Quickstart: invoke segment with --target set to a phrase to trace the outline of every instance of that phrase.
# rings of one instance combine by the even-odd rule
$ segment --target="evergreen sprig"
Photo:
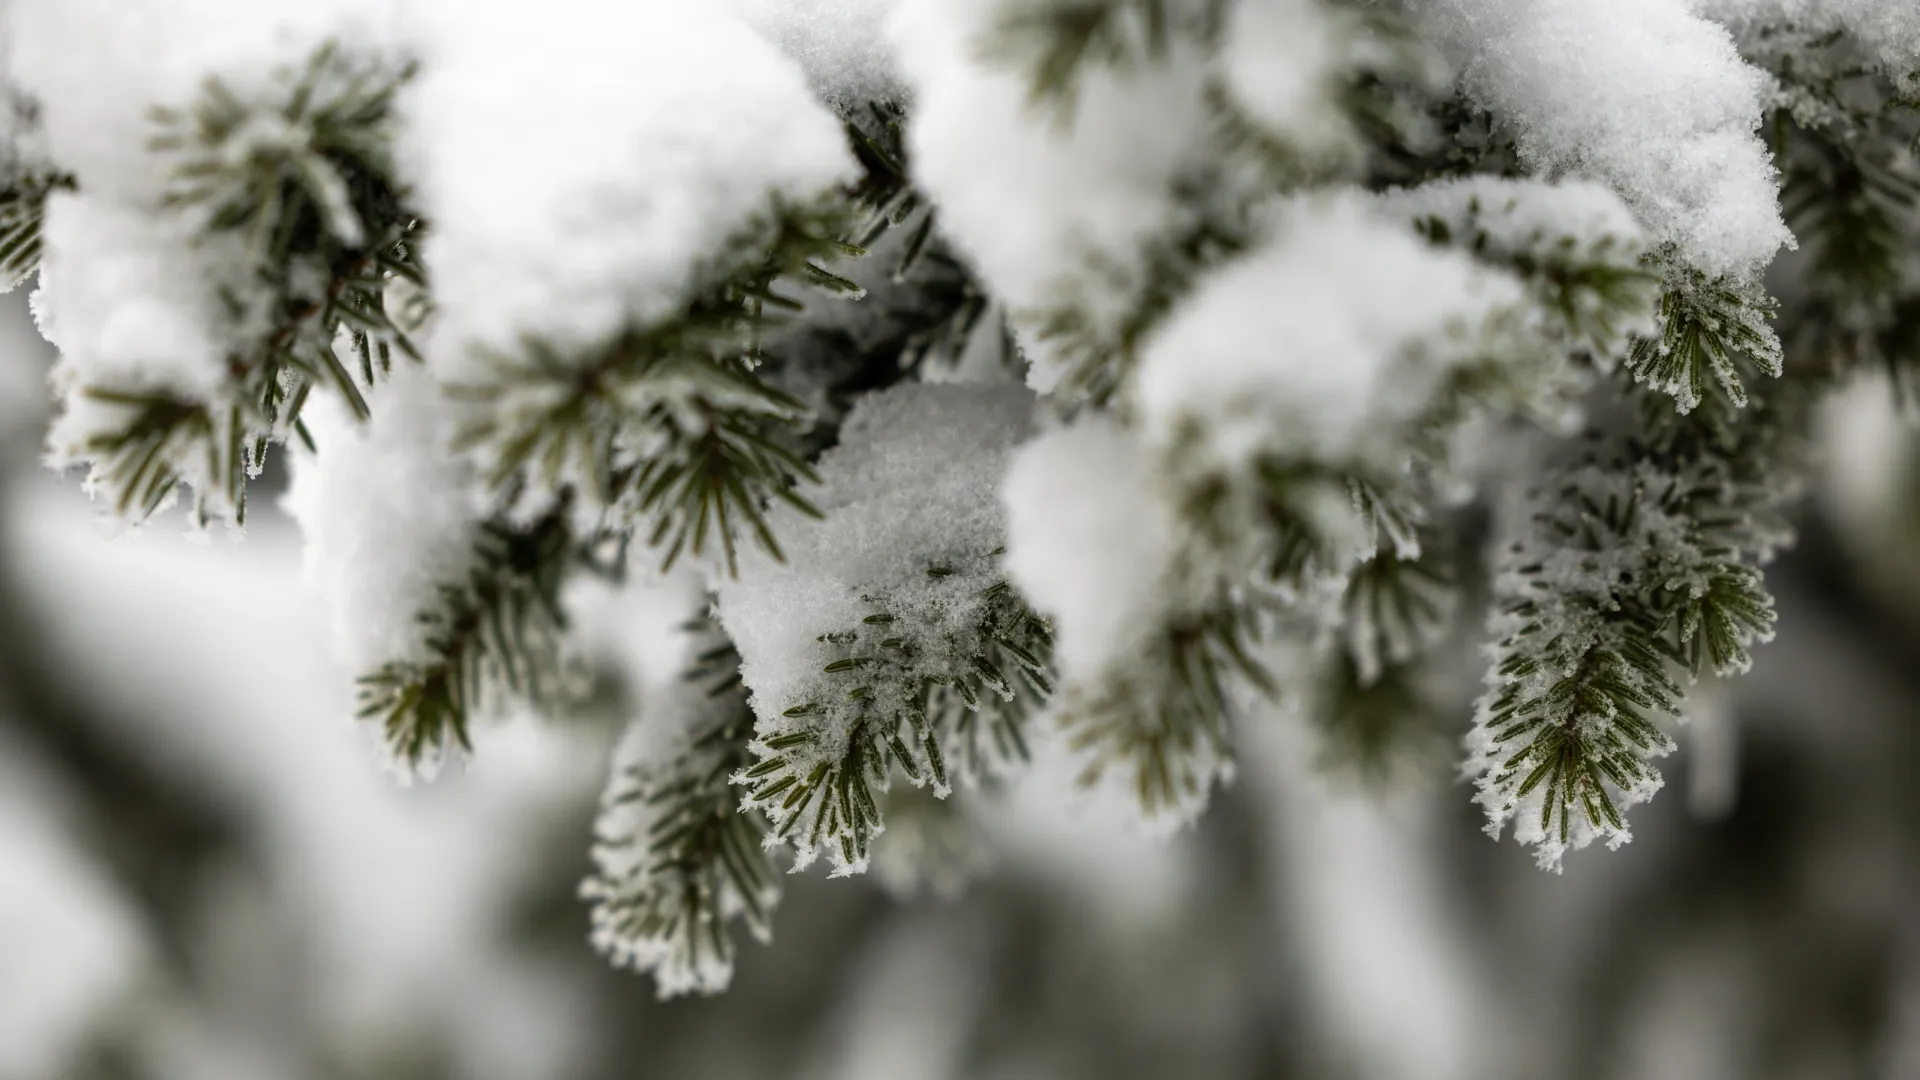
[[[227,401],[203,402],[167,391],[87,385],[77,391],[86,399],[115,411],[117,421],[98,425],[80,447],[92,464],[91,481],[112,499],[116,514],[141,520],[162,509],[186,477],[193,478],[192,518],[201,526],[221,516],[245,524],[247,480],[263,469],[269,447],[293,432],[314,448],[299,416],[315,384],[331,386],[361,419],[369,411],[361,389],[389,369],[394,353],[418,356],[398,317],[387,310],[386,289],[394,281],[422,282],[413,222],[395,225],[379,248],[342,258],[320,296],[288,311],[248,355],[230,357],[233,386]],[[338,350],[342,343],[359,361],[359,383]]]
[[[1638,382],[1672,397],[1679,412],[1694,410],[1709,395],[1709,377],[1735,406],[1746,406],[1749,397],[1740,372],[1744,366],[1776,379],[1784,370],[1781,344],[1770,323],[1778,307],[1758,283],[1724,277],[1714,278],[1655,253],[1650,260],[1664,270],[1664,287],[1658,307],[1658,334],[1635,340],[1624,365]]]
[[[1382,550],[1362,562],[1350,573],[1342,597],[1342,634],[1347,658],[1362,685],[1379,677],[1384,670],[1407,663],[1440,636],[1452,615],[1458,597],[1452,574],[1432,550],[1423,550],[1409,558]]]
[[[750,255],[674,315],[653,325],[631,329],[585,355],[528,340],[517,354],[488,356],[481,377],[448,386],[448,395],[464,405],[453,445],[478,459],[488,485],[509,504],[569,495],[604,514],[606,528],[637,531],[671,565],[682,556],[704,556],[717,541],[730,574],[737,569],[737,545],[744,534],[777,560],[782,554],[764,513],[775,499],[815,517],[818,513],[796,488],[817,479],[794,445],[808,409],[761,378],[760,343],[772,315],[802,308],[779,287],[799,286],[840,296],[859,296],[859,287],[818,265],[828,259],[863,253],[840,238],[848,224],[843,207],[777,207],[772,222],[753,226]]]
[[[990,776],[1028,757],[1026,724],[1035,707],[1052,693],[1050,629],[1005,581],[995,581],[977,592],[947,599],[960,613],[956,619],[942,614],[937,625],[921,625],[926,599],[868,597],[872,611],[859,626],[821,636],[821,643],[840,655],[823,667],[827,693],[784,709],[777,723],[762,724],[753,748],[757,760],[735,778],[746,788],[742,804],[762,810],[771,822],[771,837],[793,844],[802,867],[821,849],[830,852],[840,873],[865,868],[872,839],[883,825],[875,792],[888,789],[895,765],[915,786],[928,785],[943,798],[956,779]],[[928,568],[930,582],[971,579],[950,566]]]
[[[1888,139],[1857,135],[1843,144],[1836,132],[1792,126],[1782,145],[1782,214],[1810,253],[1812,279],[1866,308],[1884,302],[1902,283],[1902,261],[1914,238],[1916,209],[1920,206],[1920,178],[1904,148],[1888,145]]]
[[[870,102],[844,120],[849,144],[862,166],[862,176],[850,192],[853,244],[870,252],[857,277],[876,286],[858,301],[863,313],[854,320],[800,318],[773,328],[763,341],[766,381],[805,393],[812,410],[801,445],[810,456],[833,444],[840,423],[858,396],[912,377],[937,378],[954,375],[980,334],[999,332],[1002,361],[1011,369],[1021,360],[1003,315],[993,310],[987,290],[941,234],[936,209],[912,181],[903,109],[890,102]]]
[[[1027,74],[1030,100],[1070,115],[1082,80],[1091,67],[1125,68],[1163,58],[1178,35],[1206,41],[1216,36],[1225,5],[1215,0],[1013,0],[1005,5],[984,46],[988,55]]]
[[[0,293],[9,292],[35,273],[40,263],[42,251],[42,229],[47,198],[55,190],[74,190],[76,184],[71,176],[55,172],[36,172],[19,177],[0,190]]]
[[[745,530],[776,559],[782,553],[765,517],[765,506],[775,498],[813,517],[819,513],[796,489],[818,479],[800,455],[776,441],[775,426],[798,422],[807,412],[800,403],[759,380],[736,359],[713,358],[680,329],[625,336],[588,367],[536,342],[515,358],[492,357],[485,380],[447,386],[448,397],[465,405],[452,439],[454,450],[480,454],[487,483],[505,495],[549,499],[570,491],[610,512],[610,526],[639,530],[651,547],[664,547],[663,567],[669,568],[683,555],[702,556],[718,538],[729,573],[736,571],[738,537]]]
[[[1541,348],[1587,354],[1609,363],[1627,351],[1630,330],[1647,322],[1655,306],[1661,277],[1641,264],[1642,249],[1636,238],[1611,233],[1595,237],[1537,229],[1524,236],[1508,235],[1512,227],[1496,228],[1495,221],[1516,211],[1528,192],[1517,187],[1504,201],[1491,204],[1477,194],[1467,199],[1457,214],[1426,213],[1414,219],[1415,228],[1432,243],[1466,251],[1485,263],[1513,273],[1526,285],[1540,315]]]
[[[238,323],[258,322],[267,329],[237,342],[227,359],[228,385],[214,400],[190,401],[178,394],[139,387],[86,385],[78,393],[112,407],[78,449],[94,461],[93,482],[107,491],[120,513],[145,516],[160,509],[183,479],[194,486],[194,517],[202,523],[219,516],[244,524],[246,479],[261,470],[268,447],[295,432],[307,437],[298,417],[314,385],[330,386],[363,419],[368,413],[362,390],[397,352],[414,354],[405,328],[415,319],[388,310],[388,287],[397,282],[425,288],[418,252],[419,224],[401,203],[389,160],[394,95],[412,74],[410,65],[354,57],[330,44],[318,49],[300,71],[283,70],[265,97],[244,96],[217,78],[207,81],[198,100],[187,109],[155,108],[149,149],[172,163],[163,205],[174,213],[193,216],[207,236],[242,235],[251,285],[223,294]],[[358,383],[336,347],[342,344],[361,363]]]
[[[491,521],[476,529],[469,568],[461,578],[440,584],[434,604],[417,615],[424,637],[424,658],[392,661],[359,680],[358,717],[380,722],[393,760],[409,770],[432,765],[453,749],[471,751],[470,728],[475,716],[497,710],[510,699],[551,705],[562,693],[561,639],[567,623],[560,602],[560,587],[575,547],[564,513],[557,512],[524,528]]]
[[[653,971],[662,998],[686,992],[715,993],[729,983],[738,949],[729,925],[737,918],[758,941],[767,941],[780,890],[772,858],[760,842],[766,825],[760,814],[740,810],[732,776],[749,763],[754,717],[739,679],[739,655],[709,622],[695,628],[708,643],[684,677],[678,698],[646,710],[634,723],[604,795],[592,850],[597,872],[582,885],[582,897],[592,902],[592,937],[597,947],[624,966]]]
[[[1098,260],[1085,267],[1094,288],[1130,297],[1120,318],[1097,314],[1097,307],[1070,293],[1041,309],[1025,313],[1036,339],[1046,344],[1063,373],[1053,393],[1064,400],[1102,408],[1114,402],[1131,378],[1144,343],[1207,271],[1248,250],[1257,236],[1248,206],[1221,204],[1197,189],[1181,192],[1177,200],[1185,212],[1184,219],[1147,243],[1141,252],[1138,270]]]
[[[244,234],[250,259],[265,275],[288,271],[301,257],[331,249],[364,250],[379,234],[379,224],[399,217],[391,157],[394,96],[414,72],[411,64],[357,56],[327,42],[315,51],[300,72],[282,71],[279,92],[265,102],[242,95],[218,78],[208,80],[199,99],[186,111],[157,106],[149,115],[160,130],[148,141],[148,149],[175,159],[163,205],[203,215],[208,230]]]
[[[1317,762],[1327,771],[1352,777],[1383,794],[1435,757],[1444,718],[1436,707],[1433,689],[1422,680],[1418,662],[1393,662],[1367,672],[1348,649],[1336,649],[1325,659],[1304,693],[1307,716],[1319,735]]]
[[[1920,239],[1920,168],[1914,157],[1917,124],[1910,117],[1904,125],[1878,113],[1849,118],[1847,122],[1803,123],[1782,109],[1773,124],[1775,153],[1781,169],[1783,214],[1806,252],[1805,294],[1797,298],[1791,321],[1795,348],[1836,371],[1876,362],[1888,369],[1897,392],[1905,394],[1920,360],[1920,281],[1914,274],[1907,254]],[[1884,80],[1872,80],[1883,102],[1891,93]]]
[[[1229,714],[1237,686],[1247,686],[1272,699],[1279,689],[1255,652],[1263,630],[1261,608],[1247,601],[1228,599],[1212,607],[1149,628],[1126,660],[1096,682],[1063,684],[1057,714],[1071,750],[1082,757],[1077,783],[1086,788],[1103,784],[1110,773],[1118,773],[1148,819],[1177,822],[1196,812],[1231,757]]]
[[[1565,849],[1599,835],[1616,844],[1630,838],[1622,808],[1653,796],[1661,781],[1650,760],[1673,749],[1656,718],[1681,715],[1685,694],[1677,673],[1732,675],[1749,667],[1751,644],[1771,638],[1775,612],[1758,567],[1785,539],[1773,509],[1793,493],[1781,480],[1783,434],[1780,416],[1772,407],[1742,411],[1716,400],[1692,416],[1678,416],[1652,405],[1642,408],[1648,435],[1626,438],[1612,452],[1596,449],[1533,499],[1526,535],[1506,554],[1496,590],[1495,659],[1469,743],[1492,833],[1522,812],[1521,837],[1537,844],[1541,865],[1555,867]]]

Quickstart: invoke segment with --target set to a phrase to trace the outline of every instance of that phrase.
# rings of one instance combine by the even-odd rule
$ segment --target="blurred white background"
[[[811,1080],[1103,1077],[1567,1078],[1920,1077],[1920,637],[1920,495],[1912,436],[1875,392],[1836,403],[1826,439],[1833,464],[1813,498],[1800,550],[1772,574],[1783,629],[1748,679],[1708,692],[1665,791],[1620,853],[1582,852],[1562,876],[1542,875],[1520,849],[1487,841],[1449,758],[1474,688],[1467,676],[1437,754],[1388,798],[1317,762],[1312,734],[1290,716],[1248,716],[1238,780],[1196,831],[1162,843],[1075,816],[1043,757],[1028,782],[966,811],[897,812],[869,880],[794,879],[771,946],[746,945],[733,989],[718,999],[654,1002],[651,980],[611,970],[586,946],[586,908],[575,900],[606,756],[627,704],[564,720],[524,718],[480,731],[472,761],[412,788],[383,775],[371,736],[351,719],[351,677],[331,664],[300,575],[299,537],[261,490],[246,538],[187,539],[174,519],[110,536],[81,493],[37,466],[46,360],[15,294],[0,321],[0,1080],[370,1078],[796,1077]],[[642,628],[603,648],[662,648],[686,598],[639,592],[581,598],[586,637]],[[964,849],[973,880],[919,880],[912,853],[934,843]]]

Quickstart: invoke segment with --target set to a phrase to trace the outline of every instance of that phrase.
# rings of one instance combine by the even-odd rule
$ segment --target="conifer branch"
[[[865,870],[872,838],[884,827],[875,793],[888,790],[894,765],[913,783],[945,798],[957,778],[973,782],[1028,758],[1026,724],[1036,705],[1051,694],[1051,631],[1004,580],[974,589],[978,573],[942,566],[927,570],[931,585],[954,580],[962,590],[948,590],[932,605],[949,608],[934,625],[912,607],[883,596],[866,598],[873,610],[859,626],[821,636],[820,642],[839,655],[823,668],[834,694],[793,704],[759,728],[753,747],[756,762],[735,777],[746,788],[742,804],[765,812],[771,825],[770,837],[793,845],[801,868],[824,848],[843,874]]]
[[[799,445],[812,455],[832,444],[839,422],[858,396],[905,379],[935,378],[955,372],[979,333],[1001,333],[1001,358],[1011,367],[1021,360],[1003,315],[992,311],[989,293],[942,235],[937,210],[912,180],[903,109],[891,102],[872,102],[843,121],[849,144],[862,166],[862,179],[849,191],[851,237],[855,245],[870,252],[857,277],[878,287],[858,301],[862,310],[856,319],[802,317],[773,327],[762,344],[767,382],[806,393],[813,410]]]
[[[1431,550],[1417,550],[1410,558],[1382,550],[1357,565],[1349,577],[1342,598],[1342,634],[1346,654],[1359,682],[1366,684],[1381,676],[1383,671],[1407,663],[1440,636],[1453,612],[1458,594],[1451,574]]]
[[[418,614],[424,637],[424,658],[393,661],[359,679],[358,717],[380,722],[392,759],[409,771],[435,765],[451,750],[471,751],[471,720],[515,700],[541,705],[554,703],[562,693],[561,639],[567,624],[560,603],[560,588],[573,552],[573,541],[563,514],[557,512],[522,529],[494,522],[481,525],[474,538],[470,567],[460,579],[440,583],[434,605]]]
[[[1670,261],[1665,254],[1654,253],[1651,264],[1664,267],[1664,286],[1659,305],[1657,334],[1635,340],[1624,365],[1637,381],[1672,398],[1682,414],[1696,408],[1708,395],[1709,376],[1737,408],[1749,401],[1740,370],[1747,366],[1775,379],[1783,372],[1781,343],[1769,323],[1778,307],[1758,283],[1708,277],[1699,271]]]
[[[1231,759],[1231,735],[1228,714],[1235,686],[1244,684],[1273,699],[1279,691],[1255,651],[1262,634],[1262,611],[1248,602],[1230,599],[1210,608],[1146,629],[1136,648],[1098,681],[1067,684],[1061,688],[1057,714],[1070,748],[1083,759],[1077,783],[1086,788],[1103,784],[1109,774],[1118,773],[1148,819],[1179,824],[1196,813]]]
[[[1118,320],[1093,314],[1094,308],[1072,294],[1042,309],[1026,313],[1036,338],[1050,346],[1064,372],[1054,393],[1068,401],[1104,408],[1116,399],[1138,365],[1140,347],[1208,270],[1249,249],[1257,234],[1245,207],[1217,206],[1199,191],[1183,192],[1179,203],[1190,212],[1185,220],[1150,242],[1141,253],[1139,270],[1095,262],[1086,269],[1098,288],[1131,297]]]
[[[603,799],[592,852],[597,871],[581,887],[582,898],[592,902],[592,938],[596,947],[622,966],[653,972],[661,996],[722,991],[730,980],[737,950],[729,925],[738,918],[758,941],[768,940],[780,889],[772,858],[759,842],[766,828],[761,815],[739,809],[731,776],[749,763],[754,717],[740,683],[738,654],[710,623],[701,624],[708,645],[685,675],[677,697],[644,708],[624,741]]]
[[[1920,176],[1916,176],[1910,155],[1881,141],[1857,135],[1849,146],[1841,144],[1837,133],[1793,125],[1782,149],[1782,214],[1809,251],[1813,279],[1869,309],[1892,294],[1902,279],[1901,261],[1914,235],[1915,214],[1920,205]]]
[[[1312,685],[1304,689],[1307,715],[1320,736],[1317,760],[1322,768],[1352,777],[1383,794],[1435,756],[1444,719],[1435,708],[1432,689],[1421,680],[1422,667],[1414,661],[1387,663],[1368,676],[1348,650],[1335,650],[1315,674]]]
[[[74,190],[76,184],[71,176],[55,172],[26,174],[0,190],[0,293],[11,292],[37,271],[42,255],[42,228],[47,197],[56,190]]]
[[[1456,248],[1518,277],[1527,287],[1541,319],[1535,330],[1540,350],[1587,355],[1608,366],[1627,351],[1630,334],[1650,328],[1661,276],[1642,265],[1642,246],[1637,236],[1624,231],[1587,232],[1571,221],[1559,221],[1551,228],[1539,223],[1543,214],[1529,206],[1530,200],[1549,208],[1568,201],[1568,211],[1579,212],[1581,196],[1537,181],[1459,181],[1437,190],[1405,192],[1400,198],[1416,207],[1413,224],[1434,245]]]
[[[1163,57],[1179,33],[1206,40],[1216,34],[1223,7],[1215,0],[1191,3],[1180,0],[1016,0],[1008,3],[984,46],[988,56],[1028,73],[1030,100],[1036,105],[1050,105],[1064,114],[1072,112],[1081,78],[1094,65],[1123,69]]]
[[[1557,867],[1564,851],[1602,835],[1614,846],[1630,838],[1623,808],[1652,797],[1662,782],[1651,761],[1674,747],[1655,719],[1680,715],[1685,695],[1675,673],[1728,675],[1747,670],[1752,643],[1771,639],[1775,615],[1757,567],[1786,539],[1774,509],[1793,492],[1778,476],[1785,433],[1775,408],[1740,411],[1730,402],[1712,401],[1690,418],[1642,406],[1651,438],[1628,437],[1610,451],[1596,448],[1533,497],[1522,537],[1503,557],[1492,624],[1498,640],[1469,748],[1491,834],[1516,817],[1516,836],[1535,845],[1541,866]]]
[[[822,260],[861,252],[838,238],[845,230],[844,213],[831,203],[816,207],[777,207],[772,221],[751,228],[753,254],[673,316],[649,327],[633,328],[584,357],[528,340],[517,355],[490,355],[482,378],[447,387],[448,395],[466,406],[454,437],[455,449],[477,456],[486,483],[506,501],[550,500],[568,493],[602,514],[609,529],[636,529],[670,566],[682,556],[701,557],[718,544],[730,574],[736,570],[738,543],[746,535],[777,560],[782,554],[764,513],[774,499],[812,516],[818,513],[796,488],[817,481],[791,443],[808,410],[758,376],[760,342],[772,313],[801,309],[779,286],[798,286],[839,296],[858,296],[859,287],[821,267]]]
[[[228,384],[217,400],[191,401],[175,393],[117,386],[82,385],[79,395],[116,407],[77,448],[95,463],[91,481],[108,493],[119,513],[145,517],[163,506],[183,479],[195,485],[193,517],[202,524],[219,516],[244,524],[246,479],[261,470],[268,447],[295,432],[306,438],[298,416],[314,385],[330,386],[359,418],[368,414],[362,391],[398,352],[415,355],[404,327],[418,318],[388,311],[387,290],[394,282],[425,286],[417,251],[420,225],[401,204],[391,177],[390,151],[393,96],[413,72],[409,65],[354,60],[330,44],[318,49],[299,73],[282,72],[278,98],[265,102],[244,100],[217,78],[208,81],[198,102],[185,111],[156,107],[149,149],[172,160],[171,181],[162,205],[174,214],[192,215],[208,235],[240,233],[259,295],[226,297],[239,316],[254,310],[268,329],[237,346],[228,358]],[[335,348],[341,343],[359,359],[359,381]]]

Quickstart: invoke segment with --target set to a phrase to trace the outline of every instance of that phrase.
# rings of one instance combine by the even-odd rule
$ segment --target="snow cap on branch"
[[[1007,513],[1007,553],[1003,561],[1013,580],[1037,610],[1055,620],[1055,653],[1063,679],[1097,679],[1116,659],[1127,656],[1166,615],[1173,598],[1169,576],[1173,570],[1178,528],[1172,509],[1158,490],[1151,462],[1135,436],[1108,419],[1094,418],[1045,434],[1020,448],[1000,489]]]
[[[1767,76],[1741,59],[1727,30],[1696,15],[1688,0],[1437,0],[1431,22],[1460,65],[1466,90],[1497,117],[1514,127],[1523,161],[1546,173],[1570,172],[1604,182],[1622,194],[1641,217],[1656,244],[1673,243],[1688,262],[1707,274],[1755,275],[1791,237],[1780,217],[1775,171],[1757,132]]]
[[[1202,89],[1207,73],[1206,59],[1190,46],[1176,46],[1165,62],[1131,71],[1086,71],[1070,112],[1054,112],[1033,103],[1027,73],[982,57],[982,46],[999,6],[982,0],[908,0],[895,22],[902,63],[915,95],[910,142],[916,179],[939,205],[943,227],[994,290],[1017,313],[1065,301],[1115,307],[1105,315],[1118,319],[1129,296],[1125,283],[1140,272],[1144,246],[1177,220],[1172,189],[1177,177],[1201,158],[1208,122]],[[1031,377],[1037,389],[1047,390],[1059,376],[1041,361]],[[1090,273],[1101,279],[1091,293],[1086,288]]]
[[[747,21],[800,65],[816,92],[835,108],[848,111],[864,109],[867,103],[901,99],[904,93],[887,35],[887,23],[899,0],[732,0]]]
[[[1462,254],[1428,245],[1410,230],[1381,220],[1359,199],[1303,199],[1287,208],[1270,243],[1225,266],[1205,280],[1145,347],[1135,396],[1147,438],[1158,447],[1170,448],[1197,424],[1220,464],[1235,465],[1260,452],[1325,460],[1392,462],[1404,452],[1405,424],[1429,409],[1450,366],[1481,355],[1490,324],[1523,303],[1517,283]]]
[[[373,399],[371,418],[359,425],[331,400],[316,401],[305,416],[322,453],[296,455],[292,486],[283,502],[304,533],[304,569],[309,591],[327,609],[336,659],[352,673],[369,672],[388,662],[424,660],[426,631],[417,616],[435,605],[439,588],[459,581],[468,569],[477,517],[470,500],[470,469],[446,449],[447,406],[431,376],[417,364],[398,365]]]
[[[168,160],[149,151],[153,107],[179,108],[192,104],[209,78],[218,78],[244,99],[274,78],[278,70],[303,65],[313,51],[329,40],[351,41],[358,52],[385,53],[398,47],[402,33],[398,0],[149,0],[134,5],[113,0],[18,0],[10,5],[11,74],[36,104],[47,152],[60,168],[77,175],[85,188],[152,207],[168,177]]]
[[[801,71],[725,6],[642,0],[617,4],[562,0],[536,5],[442,1],[426,4],[424,68],[405,109],[401,151],[422,211],[434,226],[425,255],[435,274],[435,363],[477,347],[509,352],[531,337],[562,349],[591,348],[627,329],[657,321],[687,301],[731,245],[749,243],[777,202],[808,202],[852,176],[839,122],[808,93]]]
[[[929,577],[928,570],[982,562],[1004,542],[1001,510],[994,494],[1011,450],[1029,430],[1033,395],[1018,387],[906,384],[861,399],[845,421],[839,444],[820,463],[821,486],[813,502],[827,517],[818,523],[784,508],[768,515],[786,553],[784,565],[759,554],[742,561],[739,579],[719,584],[719,615],[742,653],[742,675],[762,719],[777,718],[784,709],[816,697],[843,693],[839,682],[821,670],[829,655],[817,638],[858,626],[877,609],[866,597],[883,597],[921,617],[939,617],[950,592],[987,583],[960,581],[966,574]]]

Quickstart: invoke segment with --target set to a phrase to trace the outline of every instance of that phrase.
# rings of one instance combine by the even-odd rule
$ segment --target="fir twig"
[[[865,868],[871,841],[883,825],[875,792],[887,790],[895,765],[916,786],[927,785],[944,798],[956,777],[976,780],[1027,758],[1026,722],[1036,705],[1052,693],[1050,631],[1005,581],[998,581],[958,603],[969,605],[963,632],[934,636],[890,610],[896,606],[878,597],[861,626],[821,637],[839,655],[823,668],[837,692],[785,708],[778,723],[763,723],[753,747],[757,761],[735,777],[747,790],[742,803],[767,813],[772,836],[794,845],[800,867],[825,848],[842,874]],[[934,581],[954,576],[953,568],[935,567],[928,572]]]
[[[1672,397],[1679,412],[1690,412],[1707,397],[1709,376],[1737,408],[1745,406],[1749,397],[1739,369],[1744,365],[1776,379],[1784,370],[1781,343],[1769,324],[1778,307],[1757,284],[1725,278],[1713,279],[1689,267],[1668,263],[1658,314],[1658,334],[1634,341],[1625,366],[1637,381]],[[1665,257],[1655,254],[1656,265]]]
[[[313,385],[329,386],[362,418],[368,413],[363,393],[396,352],[414,354],[400,318],[386,310],[390,283],[425,284],[417,254],[419,224],[398,201],[389,159],[393,97],[412,72],[408,65],[353,59],[329,43],[317,50],[301,70],[281,72],[277,95],[265,101],[244,99],[219,79],[209,80],[191,108],[155,108],[149,149],[172,162],[164,208],[194,217],[209,234],[242,234],[259,294],[227,297],[237,321],[254,316],[268,328],[228,355],[228,385],[211,400],[195,401],[145,388],[87,384],[80,394],[122,407],[123,426],[102,426],[77,448],[95,462],[93,481],[106,489],[121,514],[144,516],[159,509],[182,480],[194,487],[196,520],[222,516],[244,523],[246,479],[261,469],[268,447],[298,430],[299,414]],[[360,361],[358,380],[335,348],[343,340]]]
[[[618,964],[653,972],[662,998],[685,992],[715,993],[729,983],[738,947],[728,927],[737,917],[757,940],[767,941],[780,890],[772,859],[760,842],[766,826],[760,814],[739,810],[731,776],[748,763],[754,720],[738,676],[739,656],[710,623],[696,626],[708,645],[685,676],[678,698],[635,720],[603,798],[593,851],[597,871],[582,886],[582,897],[592,901],[593,941]],[[655,732],[662,724],[684,729]]]
[[[509,699],[550,704],[560,693],[560,641],[566,622],[558,594],[573,547],[564,515],[556,513],[523,529],[488,522],[476,534],[471,566],[461,579],[440,584],[435,604],[417,615],[424,635],[424,658],[393,661],[360,679],[358,716],[380,722],[393,759],[408,770],[432,765],[452,749],[471,751],[470,730],[474,716],[496,710]]]
[[[782,554],[764,513],[774,499],[817,515],[798,487],[816,478],[790,442],[808,410],[758,376],[760,341],[774,315],[801,307],[780,288],[791,285],[839,296],[858,296],[859,287],[821,267],[822,261],[860,251],[837,238],[845,219],[831,207],[777,209],[773,223],[751,229],[753,254],[671,318],[626,332],[583,356],[529,340],[516,355],[492,355],[481,378],[448,387],[448,393],[466,406],[453,445],[478,457],[487,484],[506,499],[571,496],[605,516],[608,528],[639,529],[650,546],[662,549],[664,565],[719,547],[731,574],[743,534],[776,559]]]
[[[73,177],[58,173],[36,173],[19,178],[9,186],[0,189],[0,293],[8,292],[17,287],[38,270],[42,252],[42,228],[47,198],[54,191],[75,189]]]

